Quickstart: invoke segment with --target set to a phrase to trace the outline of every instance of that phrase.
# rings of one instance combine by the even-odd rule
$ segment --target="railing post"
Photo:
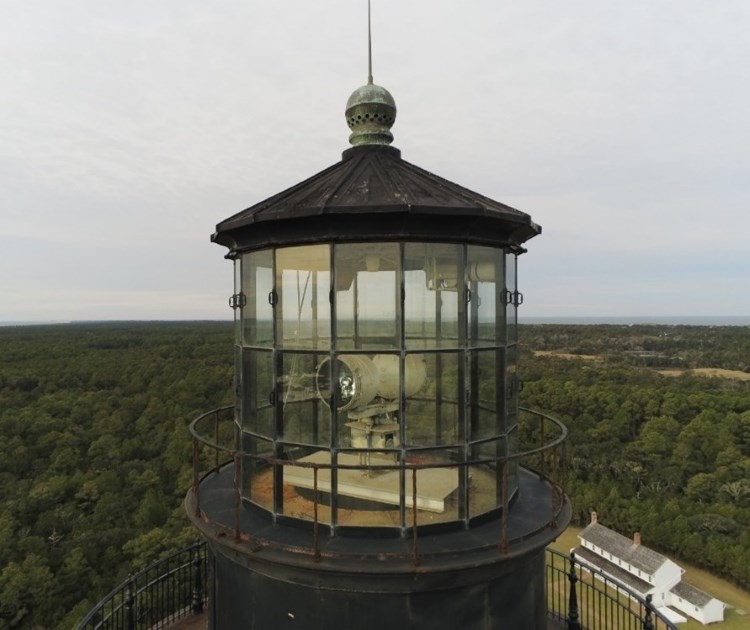
[[[568,605],[567,626],[568,630],[581,630],[579,616],[576,586],[578,579],[575,566],[575,553],[570,551],[570,570],[568,576],[570,585],[569,594]]]
[[[125,616],[126,630],[135,630],[135,616],[134,607],[133,584],[133,578],[129,576],[126,588],[126,596],[124,604],[125,610]]]
[[[509,511],[508,488],[509,462],[506,454],[503,461],[501,486],[502,502],[501,527],[500,553],[505,554],[508,552],[508,523]]]
[[[241,493],[241,460],[240,453],[234,453],[234,480],[235,502],[235,542],[241,541],[240,521]]]
[[[561,486],[559,482],[559,457],[557,457],[557,447],[552,451],[553,463],[553,469],[551,482],[552,490],[550,494],[551,508],[551,513],[549,525],[550,528],[556,528],[557,524],[557,519],[556,519],[558,504],[558,500],[560,497],[558,494],[558,488],[560,488],[560,494],[561,492]]]
[[[418,532],[417,501],[417,470],[415,466],[412,470],[412,540],[412,553],[413,563],[415,566],[419,564],[418,543]]]
[[[203,612],[203,588],[201,548],[199,543],[196,543],[195,548],[195,554],[193,562],[194,570],[194,585],[192,595],[192,612],[196,614]]]
[[[195,502],[195,517],[201,517],[199,487],[199,472],[198,467],[200,449],[198,439],[193,436],[193,491]]]
[[[654,624],[652,620],[652,594],[646,595],[646,599],[645,616],[643,622],[643,630],[654,630]]]
[[[545,476],[546,472],[545,459],[546,450],[541,450],[540,455],[540,472],[539,479],[542,480]],[[540,447],[544,447],[545,443],[545,418],[540,416]]]
[[[314,562],[320,562],[321,556],[319,545],[319,522],[318,507],[319,503],[318,480],[319,467],[316,463],[313,468],[314,482],[314,518],[313,533],[314,555]]]
[[[215,450],[215,470],[218,471],[219,469],[220,458],[219,439],[219,412],[218,408],[215,412],[215,435],[214,435],[216,447]]]

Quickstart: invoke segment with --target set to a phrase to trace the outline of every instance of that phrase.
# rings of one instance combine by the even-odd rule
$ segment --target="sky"
[[[399,112],[392,131],[403,158],[443,177],[530,214],[543,229],[518,262],[525,316],[750,316],[750,3],[745,0],[449,0],[373,0],[373,75],[395,98]],[[338,162],[349,141],[343,110],[348,96],[367,79],[367,12],[365,0],[65,0],[5,0],[0,3],[0,321],[163,319],[231,319],[232,273],[225,250],[208,239],[218,222]]]

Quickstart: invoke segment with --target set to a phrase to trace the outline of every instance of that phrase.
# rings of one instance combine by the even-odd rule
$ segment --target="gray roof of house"
[[[652,587],[649,583],[636,577],[624,569],[589,550],[580,546],[574,550],[577,559],[596,568],[600,569],[624,584],[642,596],[648,594]]]
[[[649,574],[655,573],[669,559],[661,554],[642,545],[637,545],[630,539],[598,523],[591,523],[579,534],[579,538],[603,549],[633,566]]]
[[[702,607],[709,603],[714,598],[710,595],[690,584],[684,581],[680,581],[671,591],[671,592],[686,601],[696,606]]]

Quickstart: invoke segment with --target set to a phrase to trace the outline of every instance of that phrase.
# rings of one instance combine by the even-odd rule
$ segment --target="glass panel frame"
[[[278,447],[286,460],[293,463],[305,457],[305,466],[296,466],[291,463],[283,465],[282,478],[283,490],[280,494],[279,514],[308,521],[315,521],[315,501],[318,505],[317,518],[319,523],[330,524],[332,520],[331,500],[332,492],[332,454],[329,450],[284,443],[280,443]],[[318,471],[316,479],[315,467]]]
[[[462,374],[463,353],[456,351],[440,351],[410,354],[406,356],[418,356],[424,359],[424,384],[416,393],[406,399],[405,414],[405,441],[407,448],[457,445],[461,443],[464,431],[462,426],[461,403],[463,399]]]
[[[274,354],[272,350],[244,348],[242,354],[242,431],[250,432],[270,438],[275,437],[274,415],[276,390],[275,385]]]
[[[316,390],[316,379],[324,359],[328,357],[328,353],[292,352],[279,352],[280,373],[277,379],[276,394],[280,417],[278,438],[290,443],[329,447],[331,443],[331,409]]]
[[[505,348],[495,348],[492,349],[473,350],[468,353],[469,371],[469,440],[472,442],[502,435],[505,431],[503,397]]]
[[[471,480],[469,498],[469,517],[474,518],[502,507],[502,486],[503,464],[502,459],[506,452],[507,439],[503,436],[498,438],[473,444],[471,448],[472,453],[471,460],[491,460],[486,463],[477,464],[470,466],[469,473]]]
[[[504,343],[506,337],[503,302],[504,254],[502,249],[469,245],[467,249],[466,270],[466,281],[468,289],[468,347],[494,346]]]
[[[449,522],[456,522],[462,520],[466,491],[466,483],[464,448],[459,445],[440,448],[427,448],[407,449],[405,456],[406,465],[413,465],[416,469],[417,503],[417,527]],[[412,468],[407,468],[404,475],[405,497],[405,525],[410,528],[414,523],[414,481]]]
[[[273,250],[269,249],[242,254],[241,270],[242,278],[242,293],[244,297],[244,304],[242,308],[242,342],[244,346],[255,346],[272,347],[274,342],[274,310],[272,305],[274,292]]]
[[[402,283],[400,247],[398,243],[358,243],[354,244],[335,244],[334,249],[334,273],[336,350],[395,350],[401,346],[401,291]]]
[[[336,460],[337,468],[335,479],[335,520],[337,526],[353,527],[401,528],[403,520],[403,472],[401,468],[399,451],[375,451],[371,449],[346,449],[338,452]]]
[[[455,244],[435,243],[405,243],[404,248],[404,326],[405,348],[409,350],[424,348],[454,348],[459,346],[458,301],[462,291],[463,265],[463,246]]]
[[[288,349],[311,349],[328,350],[331,344],[331,307],[329,298],[331,287],[330,258],[330,246],[325,244],[278,248],[275,253],[275,296],[274,317],[277,347]]]
[[[276,494],[275,481],[273,466],[263,461],[267,458],[271,460],[274,456],[274,446],[272,441],[242,432],[241,436],[242,444],[242,487],[241,496],[246,499],[270,512],[274,512],[274,498]]]

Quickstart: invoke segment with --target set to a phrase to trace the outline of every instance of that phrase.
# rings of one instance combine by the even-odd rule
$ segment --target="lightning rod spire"
[[[368,0],[368,85],[373,84],[372,67],[372,48],[371,25],[371,0]]]
[[[396,107],[394,99],[386,89],[373,83],[372,71],[371,0],[368,0],[368,83],[354,91],[347,101],[345,113],[347,123],[351,131],[349,141],[353,146],[366,145],[390,145],[394,139],[390,129],[396,119]]]

